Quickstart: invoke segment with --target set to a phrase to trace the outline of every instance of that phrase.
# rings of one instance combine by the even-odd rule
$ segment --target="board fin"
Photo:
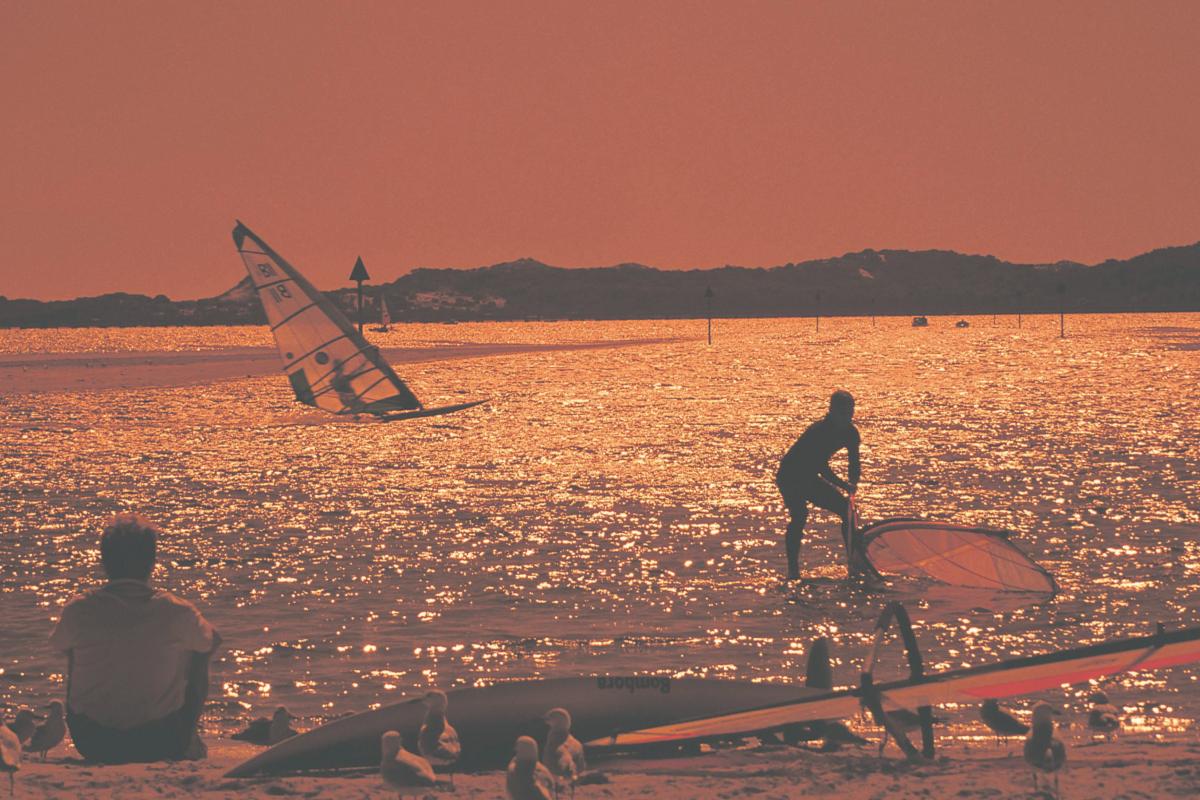
[[[806,678],[805,685],[810,688],[829,690],[833,689],[833,677],[831,665],[829,640],[823,636],[813,641],[809,654],[806,669]]]

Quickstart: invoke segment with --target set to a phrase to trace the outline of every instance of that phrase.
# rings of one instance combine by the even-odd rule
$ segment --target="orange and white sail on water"
[[[876,524],[863,531],[862,540],[868,560],[880,572],[933,579],[943,583],[1002,591],[1020,591],[1053,594],[1058,590],[1054,579],[1046,570],[1034,562],[1010,540],[1007,532],[979,527],[912,519],[893,519]]]
[[[850,524],[855,531],[856,549],[874,569],[880,573],[932,580],[947,584],[989,590],[1056,594],[1058,587],[1050,573],[1035,562],[1011,540],[1009,531],[912,518],[893,518],[859,528],[856,504],[852,498],[850,506]]]

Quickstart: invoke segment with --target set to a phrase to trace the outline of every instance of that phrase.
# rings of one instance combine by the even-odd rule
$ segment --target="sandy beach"
[[[775,798],[838,797],[847,800],[902,800],[906,798],[1035,798],[1030,772],[1021,759],[1018,744],[1012,752],[987,743],[966,750],[959,744],[950,745],[931,764],[911,766],[898,758],[893,747],[881,761],[873,748],[827,754],[779,745],[716,753],[697,757],[650,760],[618,759],[592,764],[610,782],[577,787],[578,799],[635,797],[710,800],[744,797]],[[87,765],[60,755],[44,764],[27,760],[19,773],[17,798],[224,798],[393,798],[372,770],[336,775],[227,779],[222,773],[255,750],[227,742],[210,742],[210,756],[207,762],[104,767]],[[1200,793],[1200,740],[1164,742],[1129,738],[1112,743],[1069,745],[1068,764],[1060,776],[1061,797],[1073,800],[1193,797]],[[456,775],[454,791],[426,792],[418,797],[503,798],[503,772]]]

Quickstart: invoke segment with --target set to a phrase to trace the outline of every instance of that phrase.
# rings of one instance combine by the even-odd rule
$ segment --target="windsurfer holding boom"
[[[348,412],[354,414],[356,418],[364,409],[363,404],[360,399],[352,384],[352,376],[346,373],[343,360],[334,359],[334,366],[333,373],[330,378],[330,386],[338,396]]]
[[[849,392],[840,390],[833,393],[826,416],[809,426],[783,457],[776,476],[776,483],[791,517],[785,533],[789,580],[799,578],[799,557],[804,527],[808,517],[808,503],[837,513],[842,519],[844,542],[850,547],[848,527],[849,501],[846,495],[853,495],[860,478],[860,435],[853,423],[855,400]],[[848,483],[835,475],[828,460],[844,447],[848,453]]]

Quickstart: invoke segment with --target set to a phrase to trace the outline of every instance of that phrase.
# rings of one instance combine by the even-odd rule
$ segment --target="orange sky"
[[[565,266],[636,261],[662,267],[780,264],[867,248],[947,248],[1027,261],[1097,260],[1200,239],[1200,3],[914,2],[353,2],[0,2],[0,295],[54,299],[119,290],[186,298],[218,294],[243,276],[228,231],[239,216],[324,288],[342,284],[359,253],[376,279],[391,279],[415,266],[475,266],[527,256]]]

